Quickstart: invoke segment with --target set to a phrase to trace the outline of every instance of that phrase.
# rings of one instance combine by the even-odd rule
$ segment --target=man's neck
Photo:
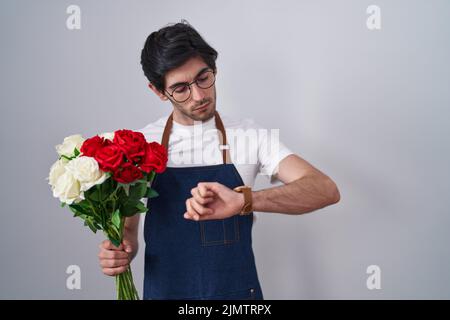
[[[174,110],[173,115],[173,120],[178,123],[182,125],[186,125],[186,126],[190,125],[194,125],[194,120],[190,118],[178,111]]]

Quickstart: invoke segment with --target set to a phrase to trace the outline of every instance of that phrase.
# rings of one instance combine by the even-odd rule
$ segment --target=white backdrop
[[[0,3],[1,67],[0,79],[1,118],[1,149],[0,298],[114,299],[114,280],[101,274],[97,259],[98,245],[104,236],[92,234],[52,197],[46,178],[51,164],[56,160],[55,146],[66,136],[79,133],[86,137],[121,128],[139,129],[169,112],[171,104],[164,104],[149,90],[140,65],[140,51],[148,34],[168,24],[186,18],[218,52],[217,107],[220,112],[235,117],[249,117],[267,128],[279,128],[282,141],[292,150],[334,179],[341,191],[341,201],[336,205],[301,217],[259,212],[253,232],[256,261],[265,299],[345,299],[450,298],[449,207],[450,65],[450,1],[353,0],[337,1],[202,1],[198,0],[130,1],[4,1]],[[81,267],[81,290],[68,290],[66,269],[70,264]],[[68,30],[66,7],[75,3],[81,10],[81,29]],[[381,289],[368,290],[366,269],[373,264],[381,269]],[[365,23],[370,15],[366,11],[371,4],[380,7],[381,29],[370,30]],[[133,266],[136,284],[142,292],[143,266],[143,244]],[[267,178],[259,177],[256,188],[268,188]]]

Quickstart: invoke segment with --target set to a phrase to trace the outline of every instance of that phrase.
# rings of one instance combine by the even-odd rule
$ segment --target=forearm
[[[282,186],[252,192],[253,198],[253,211],[280,213],[293,214],[301,214],[310,212],[324,207],[339,201],[340,197],[339,192],[334,182],[326,176],[315,174],[311,174],[291,182]]]
[[[137,238],[138,234],[138,227],[139,225],[140,213],[133,215],[135,216],[128,217],[125,219],[124,230],[124,235],[129,238]]]

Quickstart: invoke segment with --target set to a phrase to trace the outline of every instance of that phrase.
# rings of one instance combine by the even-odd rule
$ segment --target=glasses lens
[[[174,99],[178,102],[183,102],[185,101],[189,98],[190,94],[190,87],[186,85],[183,85],[179,86],[174,89],[172,94]]]
[[[207,71],[200,75],[196,82],[197,82],[197,85],[201,88],[206,89],[210,87],[214,84],[215,80],[215,76],[213,72],[211,71]]]
[[[197,86],[200,88],[205,89],[209,88],[214,84],[215,80],[215,76],[213,71],[207,71],[203,73],[196,79]],[[183,102],[189,99],[191,93],[190,86],[186,85],[180,85],[173,90],[172,95],[173,99],[178,102]]]

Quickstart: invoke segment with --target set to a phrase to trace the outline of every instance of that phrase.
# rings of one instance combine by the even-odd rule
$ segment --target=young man
[[[144,236],[146,242],[145,257],[144,299],[263,299],[255,265],[251,241],[251,231],[253,220],[253,211],[292,214],[303,214],[339,202],[340,196],[337,187],[331,179],[277,141],[271,141],[266,134],[251,140],[249,144],[239,142],[240,137],[249,138],[248,133],[260,134],[262,129],[250,120],[234,120],[224,117],[223,121],[216,109],[216,92],[215,81],[217,74],[216,63],[217,54],[188,23],[177,23],[150,34],[141,53],[141,63],[150,88],[162,101],[169,101],[173,109],[171,114],[141,129],[148,141],[158,141],[168,149],[169,155],[168,167],[164,173],[157,175],[152,187],[158,191],[159,196],[148,201],[149,211],[145,217]],[[112,276],[124,271],[136,254],[138,247],[137,237],[139,214],[127,220],[123,244],[118,249],[106,240],[100,246],[100,264],[104,273]],[[272,180],[280,180],[284,185],[257,191],[251,190],[257,173],[268,174]]]

